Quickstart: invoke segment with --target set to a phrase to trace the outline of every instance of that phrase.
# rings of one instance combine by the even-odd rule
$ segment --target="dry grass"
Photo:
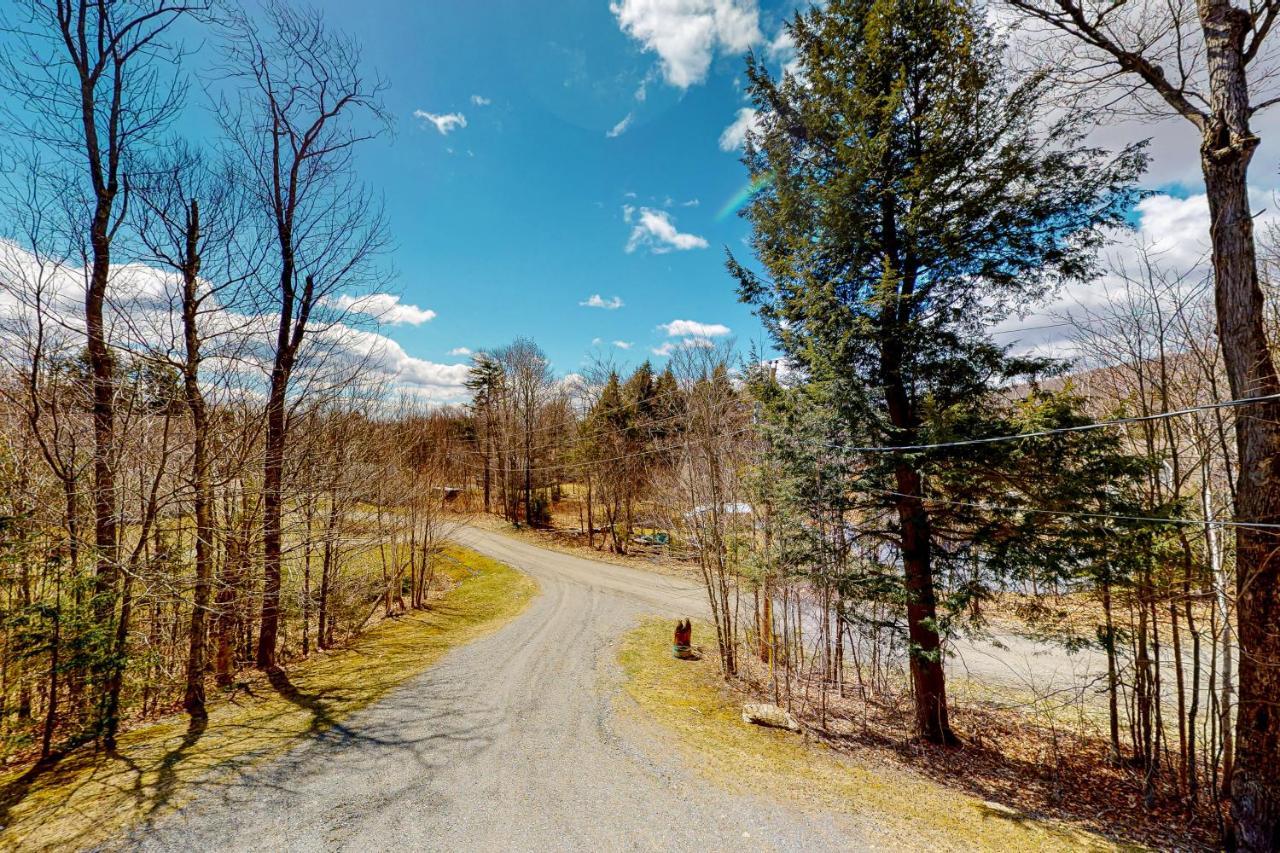
[[[872,843],[890,848],[992,851],[1029,850],[1107,850],[1143,848],[1123,846],[1065,823],[1034,818],[1007,807],[979,799],[892,765],[852,759],[822,744],[791,733],[743,724],[740,710],[745,697],[725,685],[712,655],[701,661],[680,661],[670,656],[671,628],[666,620],[648,620],[624,637],[618,657],[626,675],[625,690],[644,714],[675,734],[689,761],[708,779],[735,790],[853,815],[883,835]],[[711,628],[699,624],[694,631],[708,637]]]
[[[262,677],[211,703],[208,725],[202,732],[188,731],[186,718],[173,717],[121,735],[118,751],[110,755],[87,748],[72,753],[42,773],[10,774],[0,780],[0,849],[64,850],[90,847],[190,799],[200,784],[285,752],[306,737],[331,727],[431,665],[450,649],[493,630],[520,613],[536,591],[536,583],[515,570],[472,552],[451,548],[452,561],[443,560],[439,570],[454,584],[430,609],[383,621],[342,651],[316,657],[291,669],[286,680],[272,685]]]

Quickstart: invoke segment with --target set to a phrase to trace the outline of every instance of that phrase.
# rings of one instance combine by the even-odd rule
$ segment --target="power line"
[[[1280,400],[1280,393],[1193,406],[1173,411],[1137,416],[1131,416],[1089,423],[1076,426],[1056,428],[1016,434],[934,443],[891,446],[862,446],[830,445],[835,449],[864,453],[920,451],[990,444],[1030,438],[1046,437],[1058,434],[1092,431],[1117,426],[1129,425],[1160,420],[1224,408],[1233,408],[1260,403]]]
[[[1265,530],[1280,529],[1280,524],[1270,523],[1164,517],[1136,516],[1118,514],[1096,513],[1081,511],[1056,510],[1028,507],[1010,507],[984,503],[959,501],[912,495],[895,491],[863,486],[861,490],[896,497],[917,498],[921,501],[1000,512],[1019,512],[1096,519],[1162,523]]]

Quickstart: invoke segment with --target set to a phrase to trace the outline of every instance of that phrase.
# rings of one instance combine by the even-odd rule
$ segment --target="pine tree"
[[[749,136],[744,160],[760,190],[745,210],[764,277],[728,258],[744,300],[754,304],[781,349],[816,381],[825,383],[851,434],[881,446],[918,445],[939,438],[928,414],[983,399],[991,387],[1044,366],[1012,358],[986,332],[992,325],[1041,299],[1062,282],[1091,276],[1094,250],[1136,200],[1132,184],[1146,162],[1140,145],[1115,156],[1081,145],[1079,128],[1067,118],[1040,134],[1046,83],[1036,76],[1013,86],[1002,62],[1002,47],[984,22],[982,7],[964,0],[834,0],[797,18],[788,26],[797,46],[798,71],[778,81],[755,56],[748,60],[749,91],[759,113],[759,130]],[[951,743],[936,603],[935,538],[927,505],[928,469],[920,453],[869,454],[866,477],[897,516],[918,731],[930,741]]]

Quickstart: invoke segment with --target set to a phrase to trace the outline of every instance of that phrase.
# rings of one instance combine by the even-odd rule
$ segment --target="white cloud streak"
[[[605,134],[607,138],[616,138],[626,132],[632,123],[634,118],[634,113],[628,113],[625,117],[618,122]]]
[[[384,293],[373,293],[357,296],[342,294],[328,301],[334,308],[344,311],[350,311],[372,317],[392,325],[420,325],[436,318],[436,311],[401,302],[399,295]]]
[[[579,302],[579,306],[609,310],[616,310],[621,308],[625,304],[621,298],[615,295],[609,299],[605,299],[599,294],[593,294],[587,299]]]
[[[437,114],[421,110],[414,110],[414,117],[433,125],[441,135],[447,135],[458,129],[467,127],[467,121],[464,115],[460,112]]]
[[[648,248],[653,254],[663,254],[674,250],[679,251],[708,248],[707,239],[697,235],[678,231],[668,212],[649,208],[640,208],[625,249],[626,253],[632,253],[641,248]],[[624,207],[624,221],[631,222],[635,216],[636,211]]]

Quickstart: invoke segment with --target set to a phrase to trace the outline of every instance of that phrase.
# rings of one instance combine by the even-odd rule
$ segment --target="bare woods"
[[[0,704],[5,752],[47,760],[88,739],[111,749],[125,720],[181,707],[201,726],[209,688],[233,688],[243,667],[269,670],[342,642],[378,615],[426,605],[443,536],[460,424],[387,388],[374,309],[359,300],[387,283],[385,226],[375,191],[357,177],[354,157],[387,130],[381,79],[363,62],[358,45],[294,3],[267,3],[251,16],[200,1],[51,2],[7,6],[3,69],[10,107],[0,288],[5,306],[0,401],[3,603]],[[197,139],[181,135],[193,113],[214,132]],[[197,67],[190,46],[204,39],[212,64]]]

